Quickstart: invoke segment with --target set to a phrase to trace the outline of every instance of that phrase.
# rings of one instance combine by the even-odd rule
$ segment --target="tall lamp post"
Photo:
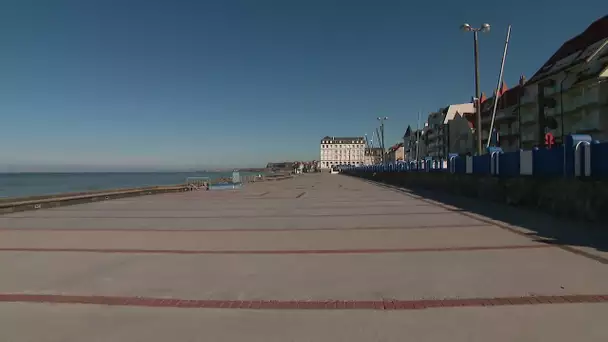
[[[386,159],[385,156],[385,148],[384,129],[384,121],[389,119],[387,118],[389,117],[379,117],[376,119],[380,121],[380,132],[381,138],[380,136],[382,155],[382,164],[385,164]]]
[[[481,28],[474,28],[466,23],[461,26],[462,30],[466,32],[473,32],[474,36],[474,52],[475,74],[475,98],[477,122],[477,145],[478,153],[480,156],[483,152],[481,118],[480,87],[479,86],[479,65],[478,42],[478,32],[490,32],[490,25],[486,23],[482,24]]]

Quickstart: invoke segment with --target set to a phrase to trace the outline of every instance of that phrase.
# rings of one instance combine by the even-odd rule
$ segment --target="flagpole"
[[[503,81],[503,76],[504,66],[506,58],[510,37],[511,29],[511,25],[510,24],[508,27],[502,59],[497,88],[495,95],[495,99],[493,105],[492,118],[488,138],[487,145],[487,149],[490,145],[494,124],[499,96],[499,92],[500,92]],[[481,129],[481,127],[478,128]]]

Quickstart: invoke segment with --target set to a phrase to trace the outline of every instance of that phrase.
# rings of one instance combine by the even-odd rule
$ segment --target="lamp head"
[[[460,27],[462,31],[468,32],[472,30],[471,26],[467,23],[465,23]]]

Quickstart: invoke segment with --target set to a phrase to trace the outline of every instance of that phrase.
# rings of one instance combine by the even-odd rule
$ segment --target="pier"
[[[608,242],[606,233],[532,212],[474,200],[412,191],[348,176],[324,174],[307,174],[279,181],[250,183],[237,190],[172,192],[4,214],[0,220],[0,340],[7,341],[370,341],[608,341],[605,319],[608,315]]]

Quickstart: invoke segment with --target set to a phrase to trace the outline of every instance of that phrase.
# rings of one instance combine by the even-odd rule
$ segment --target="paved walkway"
[[[608,266],[599,259],[527,236],[524,228],[500,226],[453,206],[439,205],[417,196],[341,175],[317,174],[279,182],[252,184],[239,191],[217,191],[156,195],[0,216],[0,341],[386,341],[608,341],[605,319],[608,315]]]

